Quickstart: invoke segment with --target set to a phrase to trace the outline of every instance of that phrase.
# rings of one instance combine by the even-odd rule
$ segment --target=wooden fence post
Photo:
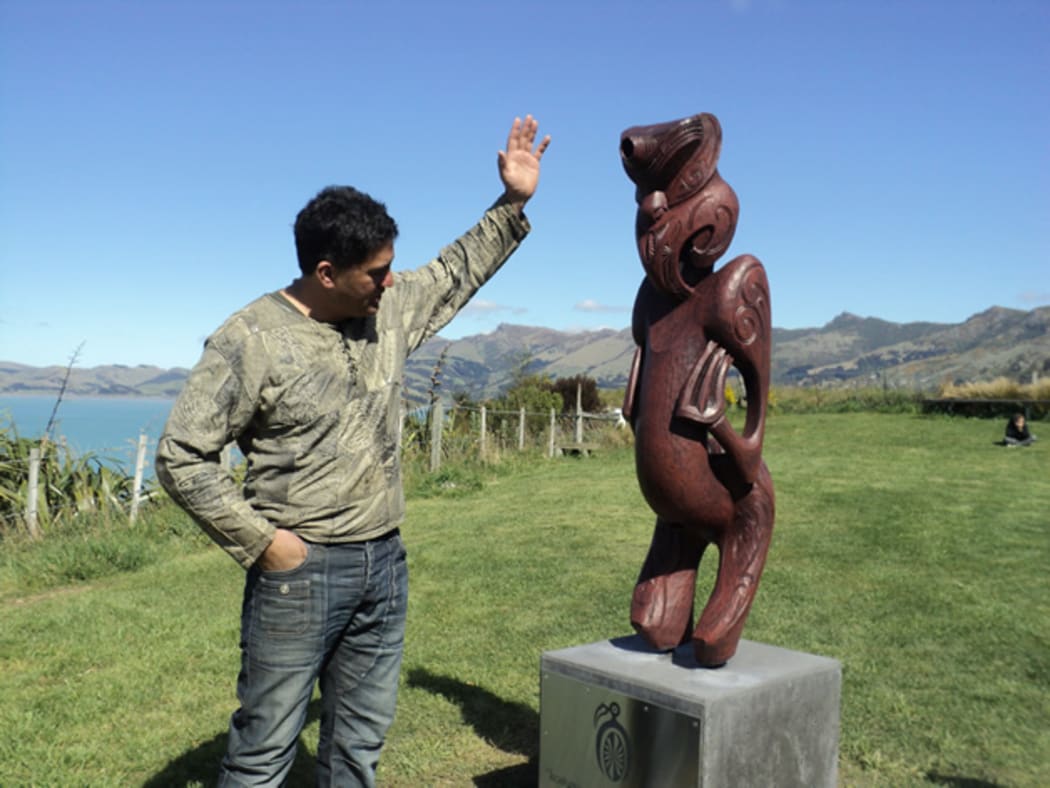
[[[555,440],[556,418],[555,408],[551,408],[550,413],[549,442],[548,443],[548,457],[553,459],[555,452]]]
[[[578,384],[576,394],[576,412],[575,435],[575,443],[580,445],[583,441],[582,384]]]
[[[40,538],[37,521],[38,513],[38,490],[40,463],[40,448],[30,448],[26,515],[26,522],[30,535],[34,539]]]
[[[481,460],[484,461],[486,454],[486,406],[482,405],[480,412],[480,428],[479,455]]]
[[[524,449],[525,437],[525,430],[526,412],[524,407],[521,407],[519,413],[518,445],[519,452]]]
[[[431,409],[431,434],[430,471],[433,473],[440,469],[442,449],[443,415],[443,405],[442,400],[438,399],[433,402]]]
[[[137,518],[139,508],[141,501],[142,482],[144,473],[145,458],[147,445],[147,436],[143,431],[139,436],[136,460],[131,503],[129,517],[130,523],[134,524]]]

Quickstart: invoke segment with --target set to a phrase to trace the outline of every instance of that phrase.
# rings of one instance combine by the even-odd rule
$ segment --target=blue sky
[[[495,159],[513,116],[532,112],[552,137],[538,193],[527,209],[534,234],[443,334],[451,338],[490,331],[503,322],[571,329],[626,326],[642,270],[633,245],[633,189],[618,161],[620,131],[705,111],[718,115],[725,135],[719,170],[740,197],[740,222],[728,258],[747,252],[764,261],[771,281],[774,325],[789,328],[821,325],[843,311],[897,321],[958,322],[993,305],[1027,310],[1050,302],[1050,9],[1046,0],[950,1],[697,0],[674,2],[369,2],[0,0],[0,359],[35,365],[64,364],[82,342],[79,366],[114,363],[190,366],[204,339],[236,307],[290,282],[296,270],[291,225],[299,208],[325,184],[350,183],[384,201],[400,226],[395,268],[420,265],[471,224],[500,191]]]

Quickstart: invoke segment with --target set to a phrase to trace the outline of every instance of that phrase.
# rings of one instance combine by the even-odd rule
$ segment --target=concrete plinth
[[[697,668],[689,644],[671,653],[656,653],[638,637],[633,636],[544,653],[541,658],[541,715],[540,786],[608,787],[664,786],[716,788],[766,786],[812,788],[836,786],[841,666],[836,660],[743,640],[729,664],[717,669]]]

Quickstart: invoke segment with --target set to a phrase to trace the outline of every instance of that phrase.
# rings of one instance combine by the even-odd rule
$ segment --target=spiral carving
[[[690,206],[686,227],[697,228],[691,238],[691,246],[683,255],[683,262],[700,271],[711,268],[728,248],[735,233],[739,205],[735,194],[731,188],[716,172]]]
[[[765,336],[769,329],[770,314],[769,295],[766,285],[766,279],[761,268],[754,266],[748,269],[743,277],[738,294],[740,302],[736,308],[733,321],[733,328],[736,338],[744,345],[750,345],[760,337]]]

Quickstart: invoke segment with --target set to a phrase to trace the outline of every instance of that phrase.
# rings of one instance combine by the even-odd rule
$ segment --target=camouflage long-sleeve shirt
[[[483,283],[497,271],[529,231],[527,220],[506,204],[490,207],[480,222],[421,269],[397,274],[377,315],[330,325],[305,316],[279,293],[266,294],[230,317],[209,339],[174,406],[159,443],[156,461],[157,478],[173,498],[239,563],[248,568],[268,546],[276,528],[288,528],[310,541],[326,543],[371,539],[395,528],[403,519],[405,510],[400,467],[400,406],[404,364],[407,356],[451,320]],[[220,464],[222,447],[235,440],[248,461],[248,475],[242,491]]]

